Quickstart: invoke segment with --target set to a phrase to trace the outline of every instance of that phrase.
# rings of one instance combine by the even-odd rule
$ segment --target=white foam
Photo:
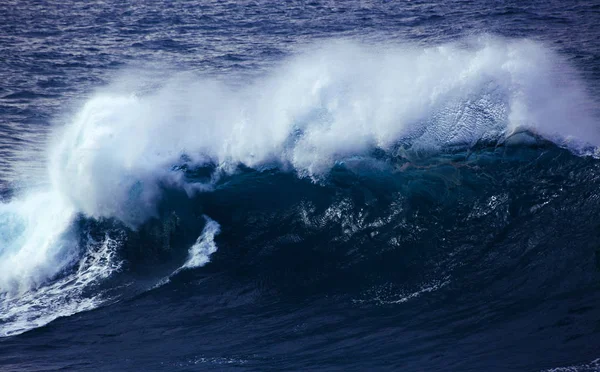
[[[214,239],[220,232],[220,225],[209,217],[204,214],[204,218],[206,222],[202,232],[193,245],[188,249],[188,256],[185,263],[168,276],[161,280],[152,287],[154,289],[161,287],[166,284],[170,283],[172,277],[187,269],[191,269],[201,267],[210,262],[211,255],[216,252],[218,248],[214,240]]]
[[[598,358],[589,363],[585,364],[571,366],[565,367],[558,367],[545,370],[542,372],[592,372],[600,370],[600,358]]]
[[[430,281],[428,284],[424,284],[416,291],[407,293],[403,291],[397,292],[391,284],[386,284],[371,289],[366,292],[363,299],[354,299],[353,303],[371,303],[379,305],[393,305],[402,304],[428,293],[434,292],[444,287],[450,283],[450,277],[446,275],[443,279]]]
[[[78,264],[74,272],[45,286],[19,293],[0,293],[0,337],[12,336],[47,324],[55,319],[95,308],[110,298],[102,291],[95,290],[96,285],[121,269],[122,262],[117,259],[117,250],[120,245],[119,241],[106,236],[103,242],[91,242],[87,252]]]
[[[196,268],[206,265],[210,260],[210,256],[217,251],[217,247],[214,241],[215,236],[220,233],[220,225],[215,221],[206,216],[204,216],[206,224],[201,234],[189,250],[187,260],[181,268],[183,269]]]
[[[80,251],[76,240],[68,230],[75,211],[57,199],[57,195],[50,192],[35,192],[22,199],[18,199],[6,204],[0,203],[0,293],[10,292],[19,293],[39,286],[49,279],[53,278],[70,265],[74,264],[79,257]]]

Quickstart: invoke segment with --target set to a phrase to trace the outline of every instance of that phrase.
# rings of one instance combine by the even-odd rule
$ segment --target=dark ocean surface
[[[0,5],[0,371],[400,370],[412,371],[600,371],[600,3],[596,1],[335,1],[60,1],[5,0]]]

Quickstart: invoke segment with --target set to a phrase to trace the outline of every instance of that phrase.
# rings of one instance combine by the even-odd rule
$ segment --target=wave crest
[[[575,149],[600,143],[595,118],[591,115],[589,99],[572,71],[560,57],[540,43],[528,40],[511,40],[483,37],[469,42],[422,48],[411,46],[367,46],[344,42],[335,42],[316,47],[285,62],[271,73],[245,85],[237,86],[206,78],[175,77],[156,91],[144,94],[134,88],[125,93],[109,87],[89,100],[62,133],[53,148],[50,172],[55,186],[78,210],[95,217],[117,217],[131,225],[138,224],[153,214],[161,183],[183,184],[181,173],[171,171],[173,165],[184,161],[197,167],[210,163],[227,172],[240,164],[255,168],[274,165],[293,169],[302,176],[317,177],[327,172],[339,160],[377,148],[387,151],[399,144],[411,150],[435,151],[450,146],[470,146],[483,139],[496,139],[522,129],[527,129],[555,142],[567,143]]]

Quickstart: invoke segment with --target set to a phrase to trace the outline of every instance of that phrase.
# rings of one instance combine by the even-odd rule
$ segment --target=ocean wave
[[[249,82],[230,82],[181,74],[150,88],[134,76],[99,90],[53,137],[48,148],[48,188],[28,191],[0,205],[0,335],[12,335],[76,312],[93,308],[112,296],[101,291],[85,292],[122,269],[117,256],[128,249],[125,243],[107,235],[97,251],[82,243],[79,219],[117,221],[119,234],[143,234],[147,221],[160,221],[148,238],[167,234],[167,213],[177,212],[168,226],[183,224],[197,240],[179,240],[176,256],[184,261],[174,264],[175,272],[204,265],[217,248],[214,238],[220,231],[224,210],[214,207],[203,222],[202,201],[191,202],[195,197],[207,201],[220,188],[266,187],[257,180],[261,173],[285,174],[302,183],[304,192],[319,182],[342,188],[357,181],[344,173],[392,178],[391,186],[376,186],[401,198],[412,193],[420,197],[466,181],[446,170],[482,166],[487,162],[485,146],[519,145],[550,141],[577,154],[593,153],[600,139],[585,89],[565,60],[542,44],[531,40],[508,40],[488,36],[426,48],[409,45],[366,46],[340,40],[315,46],[283,62],[272,71]],[[297,213],[305,231],[319,232],[327,226],[335,243],[378,236],[390,246],[402,245],[402,238],[385,229],[406,227],[396,220],[403,207],[391,204],[375,217],[357,206],[350,195],[316,207],[309,198],[294,201],[290,214]],[[499,193],[494,200],[471,211],[473,219],[501,213],[496,208],[507,199]],[[439,278],[409,295],[388,300],[399,302],[420,296],[445,285]],[[305,237],[291,233],[279,241],[291,245]],[[368,205],[374,191],[360,189],[362,201]],[[458,150],[462,164],[441,155]],[[167,194],[182,198],[184,206],[178,208]],[[270,212],[274,223],[287,217],[276,212]],[[395,174],[409,175],[401,182],[393,178]],[[479,159],[471,160],[471,152],[479,152]],[[35,317],[25,309],[37,309]],[[243,179],[244,171],[254,183]],[[276,227],[263,225],[265,231]]]

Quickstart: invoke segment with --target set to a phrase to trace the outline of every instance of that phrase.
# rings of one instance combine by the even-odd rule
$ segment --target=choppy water
[[[133,1],[57,2],[6,1],[0,7],[0,366],[2,370],[432,370],[594,371],[600,369],[600,195],[600,79],[599,4],[592,2],[405,2]]]

